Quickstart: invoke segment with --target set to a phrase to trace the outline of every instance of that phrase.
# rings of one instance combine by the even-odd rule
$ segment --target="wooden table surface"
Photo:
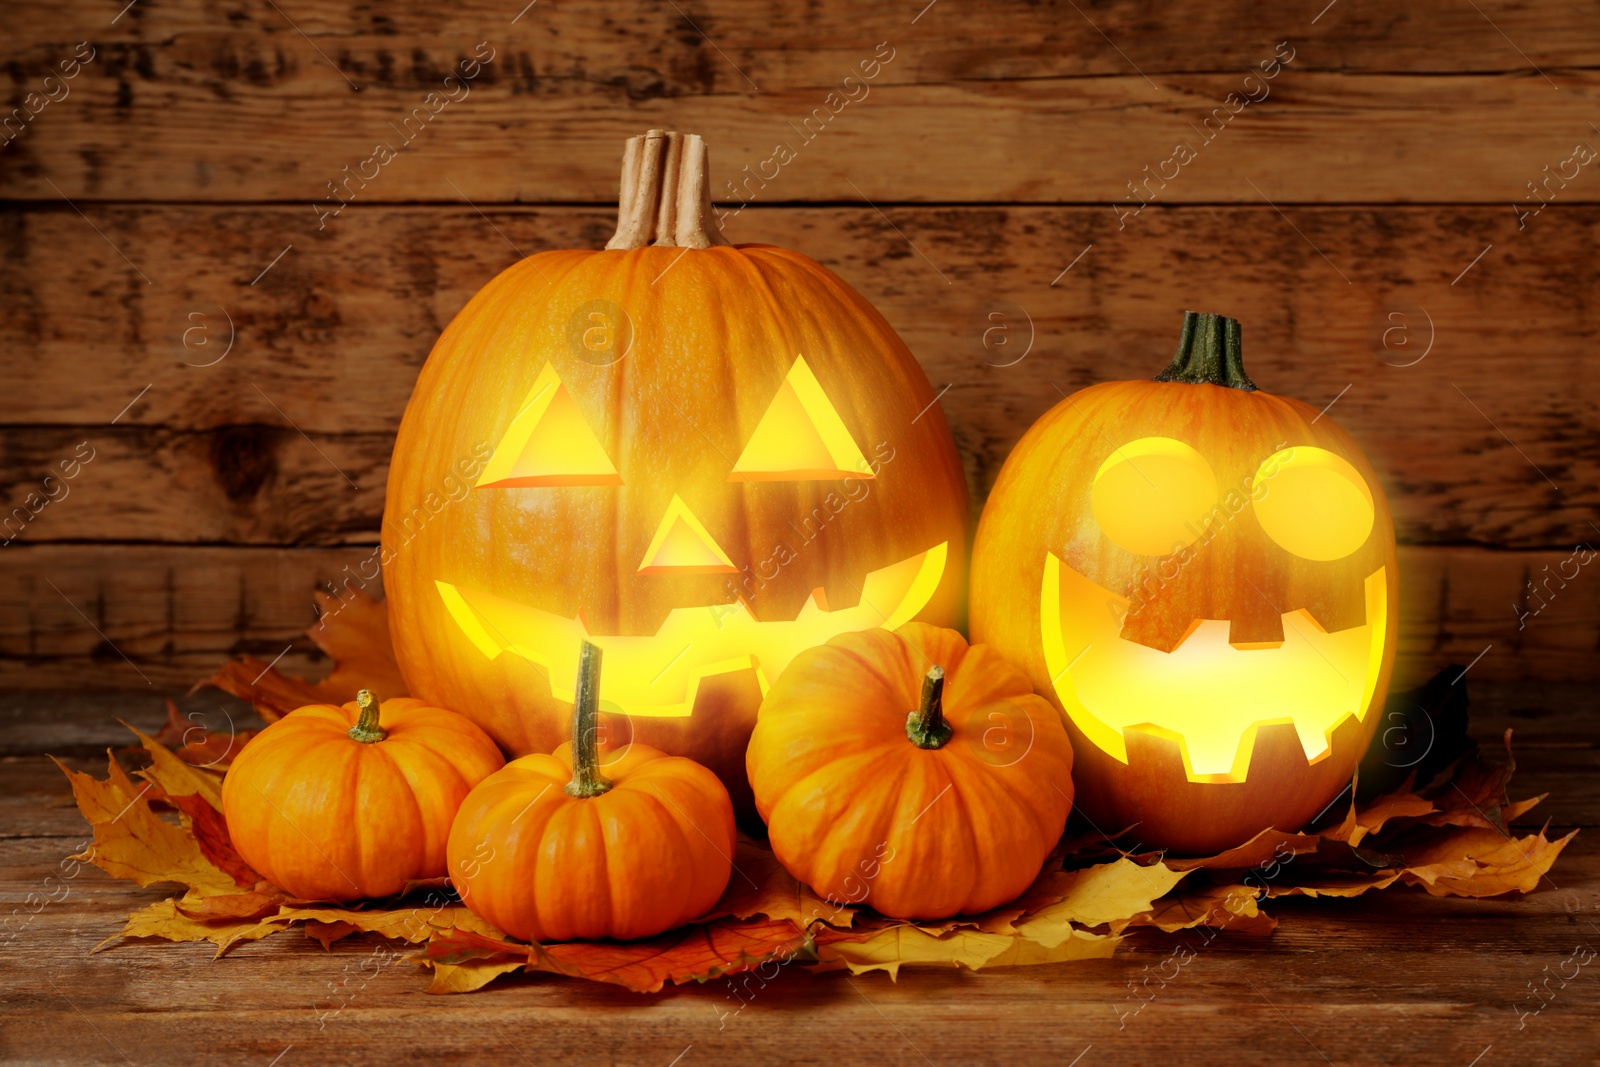
[[[1583,826],[1540,890],[1526,897],[1471,901],[1397,888],[1352,900],[1277,901],[1267,907],[1282,923],[1272,937],[1136,934],[1112,960],[989,971],[921,970],[856,977],[789,967],[743,1006],[723,980],[646,995],[548,976],[512,977],[467,996],[428,996],[426,974],[372,936],[353,937],[326,949],[294,932],[245,945],[218,961],[207,944],[123,943],[89,954],[132,910],[166,894],[115,880],[87,864],[66,880],[46,880],[89,836],[62,775],[44,753],[103,775],[105,749],[132,740],[117,718],[153,730],[165,716],[153,693],[7,695],[0,701],[0,899],[8,913],[0,952],[0,1062],[7,1064],[304,1064],[377,1062],[694,1065],[715,1063],[1056,1064],[1416,1063],[1484,1066],[1595,1063],[1600,1045],[1600,758],[1593,728],[1596,698],[1591,687],[1520,684],[1474,688],[1473,734],[1485,742],[1512,726],[1519,766],[1512,795],[1551,794],[1533,816],[1550,818],[1554,830]],[[1130,990],[1182,943],[1196,955],[1143,1006]],[[200,694],[183,705],[224,721],[216,694]]]

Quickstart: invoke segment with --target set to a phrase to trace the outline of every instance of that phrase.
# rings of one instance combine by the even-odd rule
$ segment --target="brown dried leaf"
[[[824,899],[808,886],[799,882],[783,868],[771,850],[740,833],[734,859],[734,871],[723,897],[701,921],[727,916],[742,919],[757,917],[789,921],[804,930],[820,922],[839,927],[849,927],[858,909]]]
[[[263,882],[261,890],[250,890],[240,893],[198,896],[191,893],[177,903],[177,911],[187,918],[211,922],[226,921],[259,920],[277,915],[285,899],[281,892]]]
[[[166,882],[180,883],[199,893],[237,893],[236,880],[207,859],[190,828],[167,822],[155,814],[150,805],[151,794],[160,795],[159,788],[149,781],[136,788],[109,752],[110,777],[104,782],[56,763],[68,777],[77,805],[94,830],[94,845],[81,856],[115,877],[131,880],[142,886]]]
[[[1153,926],[1168,934],[1201,926],[1255,935],[1271,934],[1278,922],[1259,910],[1257,891],[1249,886],[1199,883],[1189,885],[1157,902],[1151,910],[1133,919],[1128,926]]]
[[[302,679],[282,676],[269,664],[250,656],[241,656],[230,661],[196,687],[210,685],[251,703],[262,718],[270,724],[300,707],[325,702],[313,684]]]
[[[224,818],[219,810],[207,804],[203,798],[191,795],[165,798],[182,812],[200,850],[207,861],[230,876],[240,888],[250,888],[264,883],[260,875],[249,866],[233,847]]]
[[[147,906],[131,915],[121,931],[97,945],[95,951],[116,940],[126,938],[156,937],[179,942],[205,940],[217,945],[217,957],[222,956],[237,944],[266,937],[287,927],[289,923],[275,918],[208,921],[189,917],[182,909],[186,907],[198,907],[197,894],[192,892],[180,900],[167,899]]]
[[[321,616],[306,632],[313,642],[335,662],[329,677],[319,682],[281,675],[268,664],[247,655],[229,662],[197,687],[209,684],[252,703],[269,723],[302,706],[321,703],[341,704],[353,700],[360,689],[369,688],[382,699],[409,695],[393,652],[389,631],[386,601],[377,601],[358,589],[345,600],[322,592],[315,593]]]
[[[1359,846],[1366,836],[1380,832],[1391,819],[1427,816],[1436,811],[1432,801],[1413,793],[1396,793],[1379,798],[1358,814],[1351,832],[1345,839],[1351,846]]]
[[[311,920],[304,923],[304,930],[307,937],[316,940],[323,945],[324,949],[328,950],[332,943],[359,932],[358,928],[352,924],[342,921],[326,922]]]
[[[1502,814],[1507,825],[1536,806],[1548,797],[1548,792],[1537,796],[1520,801],[1507,803],[1502,806]]]
[[[429,992],[456,992],[479,988],[497,975],[519,967],[619,985],[636,992],[656,993],[668,982],[705,981],[772,962],[787,962],[808,956],[809,937],[794,924],[785,920],[740,921],[724,918],[692,925],[647,939],[627,942],[574,942],[544,945],[520,943],[463,930],[434,938],[422,955],[424,962],[453,969],[437,976]]]
[[[220,810],[222,776],[215,772],[197,767],[179,759],[169,748],[125,722],[122,724],[135,733],[152,760],[151,766],[139,773],[141,777],[159,787],[165,797],[192,795],[200,797],[212,808]]]
[[[306,631],[311,640],[334,661],[334,670],[317,686],[327,702],[342,703],[353,700],[360,688],[370,689],[384,699],[409,695],[393,649],[388,620],[387,601],[375,600],[362,591],[354,590],[350,598],[344,600],[320,591],[315,594],[320,620]]]
[[[151,736],[154,741],[168,749],[180,760],[196,766],[220,772],[226,770],[232,760],[259,731],[251,729],[232,728],[225,734],[209,730],[184,716],[174,701],[168,698],[166,702],[168,717],[157,732]]]
[[[1060,936],[1041,939],[1020,934],[991,933],[962,927],[937,936],[912,924],[898,923],[877,928],[867,925],[853,931],[837,931],[824,927],[814,935],[818,970],[849,969],[854,975],[879,970],[887,971],[893,980],[902,966],[957,966],[976,971],[986,966],[1014,966],[1111,957],[1122,938],[1092,933],[1066,925],[1052,926],[1051,933]]]
[[[433,979],[426,992],[434,994],[448,994],[474,992],[501,975],[526,969],[523,960],[474,960],[458,964],[432,963]]]
[[[430,900],[418,901],[405,899],[360,907],[313,904],[286,904],[279,913],[280,918],[290,921],[307,921],[326,925],[347,924],[355,931],[368,932],[414,944],[461,931],[484,937],[504,939],[504,935],[451,898],[440,895]]]
[[[1463,829],[1427,848],[1408,855],[1412,863],[1399,875],[1406,884],[1420,885],[1432,895],[1486,897],[1514,891],[1528,893],[1535,889],[1578,830],[1552,841],[1546,838],[1544,830],[1521,838],[1513,838],[1497,830]]]
[[[1213,856],[1198,858],[1162,857],[1162,862],[1171,869],[1185,871],[1201,869],[1220,870],[1255,868],[1282,861],[1286,858],[1317,851],[1323,840],[1316,834],[1290,833],[1268,828],[1244,844]]]

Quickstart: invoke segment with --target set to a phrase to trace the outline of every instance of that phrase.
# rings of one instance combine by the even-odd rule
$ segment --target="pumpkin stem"
[[[380,727],[380,703],[370,690],[362,689],[357,694],[356,702],[360,710],[359,722],[348,731],[348,737],[362,743],[374,743],[385,739],[388,733]]]
[[[636,249],[649,245],[700,249],[728,244],[714,218],[709,186],[708,151],[701,136],[670,131],[653,130],[625,141],[616,232],[606,246],[608,250]]]
[[[581,798],[598,796],[610,790],[613,784],[600,773],[597,750],[598,698],[601,674],[602,649],[587,640],[581,644],[578,682],[574,709],[572,753],[573,775],[565,789],[569,795]]]
[[[1167,368],[1153,380],[1160,382],[1181,382],[1193,384],[1210,384],[1254,392],[1258,388],[1245,372],[1242,363],[1241,328],[1238,320],[1211,313],[1185,312],[1181,336],[1176,355]]]
[[[919,709],[909,713],[905,727],[908,738],[921,749],[941,749],[950,739],[954,729],[945,718],[942,709],[942,693],[944,685],[944,670],[940,665],[933,665],[927,672],[924,679]]]

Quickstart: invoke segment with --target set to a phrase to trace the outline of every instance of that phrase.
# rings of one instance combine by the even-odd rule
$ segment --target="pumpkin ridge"
[[[907,758],[887,744],[876,754],[879,762],[886,763],[893,777],[881,773],[865,774],[854,780],[866,783],[854,799],[853,808],[876,809],[876,818],[870,822],[872,833],[861,835],[860,839],[883,843],[897,849],[904,845],[896,831],[902,829],[896,818],[900,805],[896,803],[868,804],[872,794],[904,798],[906,780],[917,760]],[[817,854],[833,856],[836,865],[842,855],[854,858],[847,844],[857,825],[865,829],[866,824],[837,819],[824,830],[816,848]],[[838,870],[831,872],[839,882],[855,875],[856,868],[849,868],[842,875]],[[818,771],[831,771],[838,775],[839,762]],[[910,745],[902,737],[892,741],[893,746]],[[870,902],[871,890],[870,886],[866,900]],[[841,776],[843,780],[851,780],[849,776]]]
[[[402,835],[403,848],[411,852],[413,861],[406,865],[411,872],[408,877],[414,877],[427,867],[427,860],[432,853],[435,842],[428,840],[430,823],[418,792],[420,786],[435,794],[430,799],[438,800],[438,795],[427,778],[420,776],[413,777],[412,770],[403,763],[401,755],[382,742],[372,745],[374,762],[381,760],[391,778],[384,786],[387,790],[401,793],[409,799],[416,821],[414,832]],[[393,806],[376,817],[387,825],[394,816]],[[442,764],[458,781],[462,780],[454,765],[441,760]],[[437,842],[439,853],[443,852],[444,840]],[[448,823],[444,829],[448,837]]]
[[[694,856],[699,850],[689,837],[682,822],[692,822],[692,817],[679,809],[665,794],[665,784],[651,782],[660,793],[656,793],[643,789],[635,790],[637,795],[648,797],[656,812],[659,821],[670,827],[678,842],[674,855],[670,857],[672,868],[681,870],[691,864]],[[686,869],[682,896],[687,900],[693,900],[698,887],[692,873]],[[670,929],[693,917],[682,913],[686,905],[682,905],[673,915]],[[695,828],[704,836],[704,830],[695,824]]]

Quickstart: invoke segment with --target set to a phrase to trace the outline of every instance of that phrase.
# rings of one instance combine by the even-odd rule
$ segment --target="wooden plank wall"
[[[1222,310],[1244,321],[1248,365],[1260,385],[1329,408],[1362,442],[1383,475],[1403,539],[1403,677],[1417,677],[1454,658],[1485,677],[1594,679],[1600,645],[1600,570],[1541,585],[1585,542],[1600,544],[1597,260],[1600,127],[1600,5],[1438,0],[1409,3],[915,0],[887,3],[666,0],[367,5],[349,0],[89,0],[7,9],[0,159],[0,473],[6,505],[37,510],[0,550],[0,683],[33,687],[185,684],[237,650],[305,667],[312,592],[376,542],[390,443],[416,372],[438,332],[478,286],[524,253],[601,244],[611,229],[621,139],[655,125],[705,134],[731,238],[797,247],[833,267],[886,313],[938,387],[979,500],[1025,427],[1066,392],[1106,378],[1148,376],[1166,362],[1184,308]],[[379,142],[401,149],[379,168],[368,162]]]

